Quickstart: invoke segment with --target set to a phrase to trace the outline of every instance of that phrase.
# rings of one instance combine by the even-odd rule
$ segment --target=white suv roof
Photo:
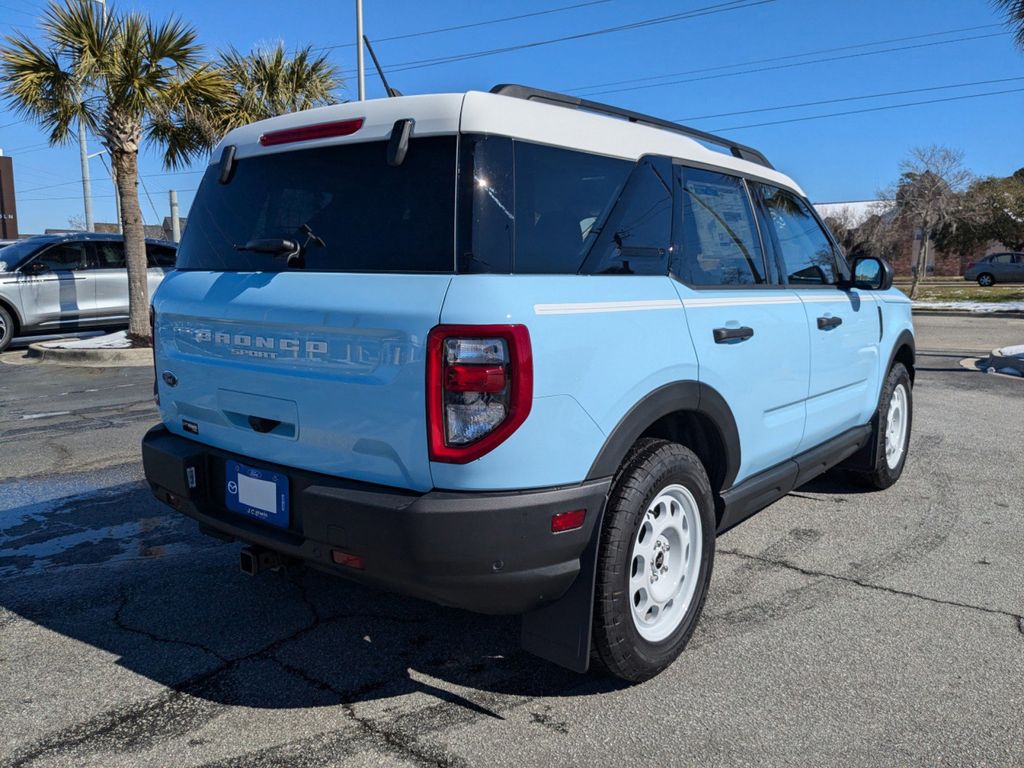
[[[752,175],[803,193],[792,179],[765,164],[711,149],[685,134],[682,125],[677,131],[589,110],[586,105],[573,109],[557,104],[493,93],[470,91],[465,93],[405,96],[345,103],[280,116],[241,127],[229,132],[211,156],[211,162],[218,162],[222,146],[236,145],[236,157],[241,158],[296,149],[295,143],[263,146],[258,141],[263,134],[328,122],[363,119],[363,125],[353,135],[302,141],[302,148],[389,139],[396,120],[412,118],[415,122],[413,137],[465,133],[499,135],[537,143],[633,160],[647,154],[663,155]]]

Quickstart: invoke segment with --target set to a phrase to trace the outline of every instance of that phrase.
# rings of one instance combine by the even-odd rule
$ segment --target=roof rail
[[[773,169],[772,165],[760,151],[717,135],[644,114],[572,96],[516,84],[498,84],[489,91],[494,94],[529,100],[623,118],[631,122],[671,131],[711,144],[726,148],[734,156]]]

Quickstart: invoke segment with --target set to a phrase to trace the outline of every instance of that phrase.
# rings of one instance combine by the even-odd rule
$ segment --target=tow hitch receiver
[[[269,570],[274,570],[286,565],[285,559],[278,553],[273,551],[251,546],[246,546],[240,552],[240,567],[241,571],[251,576],[255,576],[261,572]]]

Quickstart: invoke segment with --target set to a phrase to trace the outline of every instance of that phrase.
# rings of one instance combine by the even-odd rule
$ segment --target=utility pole
[[[363,42],[363,21],[362,0],[356,0],[356,15],[357,57],[357,65],[358,101],[365,100],[365,74]]]
[[[78,136],[80,152],[81,173],[86,231],[95,232],[95,227],[93,215],[91,185],[88,162],[88,155],[86,139],[86,129],[84,121],[80,116],[78,123]]]
[[[88,164],[89,157],[87,148],[86,127],[84,121],[79,117],[78,124],[78,136],[80,155],[84,211],[87,232],[95,232],[95,226],[92,205],[91,183]],[[103,21],[106,22],[107,7],[106,0],[95,0],[103,6]]]
[[[169,197],[171,221],[172,240],[176,243],[180,241],[180,233],[179,212],[177,196],[175,189],[169,189]]]

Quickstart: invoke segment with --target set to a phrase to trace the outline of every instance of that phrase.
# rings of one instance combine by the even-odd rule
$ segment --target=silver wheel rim
[[[992,278],[986,276],[980,277],[979,283],[983,286],[987,286],[991,284]]]
[[[661,490],[646,510],[633,544],[629,564],[629,596],[633,623],[641,637],[650,642],[658,642],[670,636],[679,626],[686,614],[695,595],[702,556],[702,529],[699,508],[693,494],[682,485],[672,484]]]
[[[888,410],[885,437],[885,452],[887,464],[890,470],[895,469],[898,465],[904,453],[907,432],[908,414],[908,397],[906,389],[903,384],[898,384],[894,390],[891,397]]]
[[[8,331],[8,327],[4,316],[0,313],[0,344],[6,339]]]

